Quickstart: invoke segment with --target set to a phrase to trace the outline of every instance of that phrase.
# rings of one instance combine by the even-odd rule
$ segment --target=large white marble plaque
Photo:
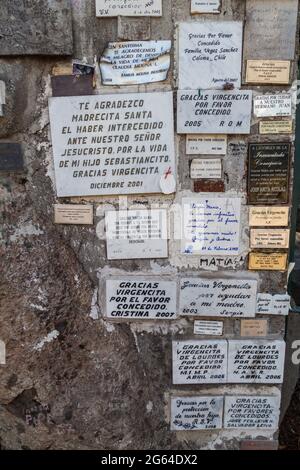
[[[285,342],[281,340],[249,340],[245,341],[233,340],[229,340],[228,359],[228,383],[282,383],[283,379],[285,348]]]
[[[134,210],[108,211],[105,213],[107,252],[108,259],[130,259],[153,258],[164,258],[168,256],[167,225],[167,214],[166,210],[158,209],[153,209],[149,210]]]
[[[254,317],[256,308],[257,281],[248,279],[221,279],[219,278],[213,279],[201,277],[193,278],[182,278],[180,284],[180,314],[189,316],[230,317],[234,317],[238,318],[245,317]]]
[[[221,5],[221,0],[191,0],[191,13],[193,14],[197,14],[197,13],[201,14],[205,14],[209,13],[216,14],[220,13]]]
[[[219,134],[249,134],[250,130],[252,103],[252,91],[247,90],[231,91],[197,90],[189,91],[178,90],[177,95],[177,132],[180,134],[206,134],[210,133]]]
[[[227,136],[217,135],[186,135],[186,153],[189,155],[225,155],[227,147]]]
[[[260,314],[275,315],[288,315],[290,307],[290,296],[287,294],[278,294],[258,293],[257,298],[256,313]]]
[[[278,94],[276,95],[261,95],[254,97],[254,115],[257,117],[271,117],[286,116],[290,116],[292,112],[292,103],[290,94]]]
[[[162,277],[157,278],[153,277],[136,277],[128,276],[117,279],[110,279],[106,280],[106,317],[112,319],[124,319],[147,320],[151,319],[160,320],[171,320],[177,317],[177,288],[176,281],[167,280],[163,280]]]
[[[224,401],[224,397],[220,396],[183,396],[179,397],[171,397],[171,431],[188,431],[208,429],[218,429],[222,428],[223,407]]]
[[[234,21],[211,21],[207,22],[196,22],[180,23],[178,35],[179,36],[178,59],[179,63],[178,78],[179,84],[178,88],[182,90],[187,89],[223,89],[224,84],[231,84],[236,88],[240,88],[241,82],[241,69],[243,26],[242,22]]]
[[[127,85],[156,82],[162,81],[166,80],[168,71],[170,66],[170,57],[171,41],[141,41],[119,42],[113,42],[109,43],[101,58],[100,63],[102,82],[105,85]]]
[[[96,0],[96,16],[101,17],[128,16],[162,16],[162,0],[100,0]]]
[[[157,93],[141,93],[50,98],[50,118],[57,191],[58,197],[143,193],[162,193],[160,182],[166,175],[175,175],[173,115],[173,100],[171,91]]]
[[[194,384],[217,383],[226,383],[227,377],[227,341],[223,340],[192,340],[188,341],[173,341],[172,345],[173,351],[173,384]]]
[[[230,255],[239,253],[240,235],[240,222],[241,198],[209,197],[205,198],[195,197],[193,198],[182,198],[183,212],[183,220],[182,253],[189,255]]]
[[[244,59],[294,59],[295,51],[295,42],[297,22],[298,4],[298,0],[246,0],[246,15],[244,41]]]
[[[280,396],[255,396],[225,396],[224,423],[224,428],[231,429],[236,428],[259,429],[277,429],[278,425],[280,409]]]

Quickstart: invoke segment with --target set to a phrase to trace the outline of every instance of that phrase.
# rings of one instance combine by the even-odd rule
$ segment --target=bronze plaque
[[[93,95],[93,75],[54,75],[51,77],[52,93],[52,97],[75,96],[80,96]]]
[[[290,61],[283,61],[261,60],[247,60],[246,79],[246,83],[253,84],[269,84],[280,85],[289,84],[290,80]]]
[[[225,192],[225,190],[224,181],[218,181],[206,180],[202,179],[204,180],[198,180],[194,182],[194,192],[198,193],[203,192]]]
[[[272,143],[249,143],[248,168],[248,204],[255,205],[263,205],[284,204],[288,203],[289,197],[289,168],[291,149],[291,143],[279,143],[276,142]]]
[[[0,172],[11,172],[22,171],[24,168],[23,157],[22,152],[21,145],[16,143],[0,143]]]
[[[249,263],[248,270],[256,270],[277,271],[285,271],[287,266],[287,253],[275,252],[270,253],[256,252],[250,252],[249,257]]]

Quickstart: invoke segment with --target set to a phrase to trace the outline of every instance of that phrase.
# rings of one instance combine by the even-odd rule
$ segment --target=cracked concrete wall
[[[105,242],[96,235],[103,224],[104,210],[120,203],[117,197],[56,198],[47,98],[51,95],[50,76],[54,66],[69,65],[71,58],[85,58],[90,62],[99,57],[109,41],[121,39],[172,39],[172,65],[166,82],[128,87],[103,87],[98,75],[96,93],[175,90],[176,86],[175,24],[179,21],[191,20],[189,0],[163,0],[163,18],[96,18],[94,0],[71,0],[67,7],[72,18],[72,28],[67,28],[67,45],[61,57],[24,55],[0,57],[0,79],[6,82],[7,100],[4,117],[0,119],[0,140],[22,143],[26,169],[25,173],[1,176],[0,190],[2,215],[0,258],[0,337],[6,344],[6,367],[0,366],[0,444],[3,449],[162,449],[239,448],[241,432],[235,431],[180,433],[170,432],[168,418],[169,397],[172,392],[201,393],[217,390],[215,386],[173,386],[171,372],[171,339],[192,337],[193,322],[185,317],[171,323],[111,323],[104,320],[98,302],[98,282],[108,269],[127,273],[144,271],[158,274],[172,272],[199,272],[199,257],[185,258],[178,254],[178,242],[170,243],[168,260],[139,260],[107,261]],[[88,201],[94,205],[95,226],[61,226],[53,224],[53,203]],[[228,194],[239,194],[245,197],[245,151],[238,160],[228,153],[224,160],[227,176],[225,188]],[[178,166],[178,189],[175,201],[193,193],[188,173],[189,158],[185,154],[185,137],[175,135]],[[286,272],[264,272],[259,275],[259,290],[286,292]],[[222,13],[212,20],[245,20],[245,0],[222,0]],[[121,204],[142,207],[152,202],[171,206],[174,196],[128,196],[121,199]],[[225,385],[221,393],[250,391],[278,393],[279,387]],[[269,318],[270,329],[269,338],[283,337],[285,328],[284,317]],[[226,319],[224,338],[239,336],[239,320]],[[257,125],[254,121],[251,137],[229,136],[229,143],[246,142],[257,133]],[[248,250],[247,213],[245,209],[242,243],[246,255]],[[237,275],[247,269],[246,257],[238,265]],[[66,27],[65,21],[58,19],[57,28],[62,32]],[[258,436],[273,437],[269,432],[257,432]],[[70,38],[73,34],[73,53],[70,52]],[[63,47],[66,36],[66,32],[60,40]],[[36,14],[44,16],[41,8]],[[211,20],[211,15],[204,15],[205,19]],[[223,272],[220,267],[215,276]],[[279,87],[281,91],[291,87]]]

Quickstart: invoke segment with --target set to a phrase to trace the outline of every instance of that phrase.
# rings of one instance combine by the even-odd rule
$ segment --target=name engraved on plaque
[[[280,226],[284,227],[288,225],[289,213],[289,207],[283,207],[277,206],[279,207],[250,207],[249,214],[249,225],[258,227],[265,226],[273,227]]]
[[[250,134],[250,129],[252,102],[252,91],[247,90],[229,91],[199,90],[186,91],[180,90],[177,93],[177,133],[182,134]]]
[[[72,204],[74,205],[64,204],[55,204],[54,207],[55,224],[93,224],[93,205],[78,205]]]
[[[264,135],[271,134],[291,134],[293,130],[293,124],[292,120],[282,120],[280,121],[260,121],[259,126],[259,130],[260,134]]]
[[[167,225],[167,214],[166,210],[154,209],[148,210],[136,210],[108,211],[105,213],[107,252],[108,259],[127,259],[150,258],[164,258],[168,256]]]
[[[204,278],[182,278],[180,284],[180,314],[189,316],[232,317],[255,317],[257,286],[257,280],[241,279],[212,279]]]
[[[168,175],[175,179],[174,135],[173,124],[173,100],[171,91],[157,93],[137,93],[60,98],[50,98],[50,118],[57,191],[59,197],[68,196],[126,194],[139,193],[161,193],[161,179]]]
[[[256,396],[253,395],[249,396],[225,396],[224,423],[224,428],[229,429],[237,428],[258,429],[277,429],[279,420],[280,401],[280,397],[272,396]]]
[[[290,80],[290,61],[282,61],[260,60],[247,60],[246,79],[246,83],[251,84],[269,84],[280,85],[289,84]]]
[[[223,325],[224,325],[222,321],[214,321],[196,320],[194,323],[194,334],[201,335],[222,336],[223,334]]]
[[[248,270],[268,270],[281,271],[285,271],[287,267],[287,254],[278,252],[274,253],[251,252],[249,255],[249,263]]]
[[[227,341],[223,340],[191,340],[189,341],[173,341],[173,384],[180,384],[221,383],[226,383],[227,375]]]
[[[179,89],[183,90],[186,89],[222,89],[225,84],[231,84],[236,88],[240,88],[241,80],[241,69],[243,26],[242,22],[234,21],[212,21],[208,22],[197,22],[179,23],[178,39],[179,43],[178,50],[178,60],[179,66],[178,75]]]
[[[285,342],[281,340],[270,341],[268,340],[229,340],[228,359],[228,383],[282,383],[283,379],[285,348]]]
[[[222,175],[222,161],[220,158],[216,159],[207,159],[201,158],[203,159],[193,159],[191,163],[191,179],[221,179]]]
[[[254,97],[254,115],[257,117],[275,117],[290,116],[292,112],[292,102],[290,94],[279,94],[275,95],[261,95]]]
[[[217,135],[186,135],[186,153],[189,155],[225,155],[227,146],[227,136]]]
[[[253,248],[263,248],[261,249],[268,248],[288,248],[289,244],[290,230],[288,229],[251,229],[250,234],[250,247]]]
[[[253,205],[258,204],[264,205],[269,204],[283,203],[288,203],[289,197],[289,171],[291,143],[249,143],[248,178],[248,203]]]
[[[256,313],[260,314],[277,315],[288,315],[290,307],[290,296],[287,294],[278,294],[258,293],[257,296]]]
[[[106,280],[106,317],[112,319],[135,319],[146,320],[150,319],[161,320],[171,320],[177,317],[177,288],[176,281],[164,280],[160,278],[132,277],[128,276],[127,278]]]
[[[222,428],[222,421],[224,397],[220,396],[199,396],[187,397],[182,396],[180,397],[171,397],[171,431],[188,431],[208,429],[218,429]]]
[[[219,14],[221,9],[221,0],[191,0],[191,13],[193,14],[210,13],[215,14]]]

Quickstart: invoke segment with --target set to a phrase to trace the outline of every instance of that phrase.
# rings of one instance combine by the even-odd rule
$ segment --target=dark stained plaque
[[[22,150],[20,144],[12,143],[0,143],[0,172],[4,172],[21,171],[24,169]]]
[[[291,143],[281,143],[276,142],[272,143],[249,143],[248,168],[248,204],[255,205],[264,205],[283,204],[288,203],[289,195],[289,170],[291,147]]]
[[[224,192],[225,188],[224,181],[217,180],[217,181],[212,180],[208,179],[203,179],[201,180],[196,180],[194,183],[194,192],[198,193],[203,192]]]
[[[70,0],[0,0],[0,55],[49,55],[53,56],[62,55],[72,55],[73,51],[73,41],[72,24],[71,5]]]
[[[57,75],[57,76],[51,76],[52,94],[53,97],[74,96],[84,96],[93,94],[93,75]]]
[[[257,451],[257,450],[261,451],[264,450],[271,451],[278,450],[278,448],[279,444],[277,440],[242,440],[240,446],[240,450],[248,450],[246,451],[252,450]]]

